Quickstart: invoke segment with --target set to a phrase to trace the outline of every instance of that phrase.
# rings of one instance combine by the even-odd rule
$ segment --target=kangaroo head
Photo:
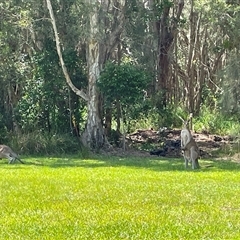
[[[185,120],[179,116],[178,116],[182,121],[182,129],[188,129],[189,131],[189,124],[192,118],[192,114],[191,112],[187,120]]]

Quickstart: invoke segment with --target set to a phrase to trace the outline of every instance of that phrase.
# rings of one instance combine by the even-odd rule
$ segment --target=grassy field
[[[30,239],[98,239],[130,239],[134,240],[149,239],[240,239],[240,164],[228,161],[221,161],[201,160],[202,169],[198,170],[184,170],[182,159],[136,158],[103,157],[99,156],[88,159],[80,159],[76,157],[54,158],[25,158],[26,165],[17,164],[9,166],[5,160],[0,162],[0,239],[21,239],[25,240]]]

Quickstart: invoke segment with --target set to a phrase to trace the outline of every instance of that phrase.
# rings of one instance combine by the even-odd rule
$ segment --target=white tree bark
[[[105,145],[109,146],[108,142],[106,139],[100,115],[99,102],[99,93],[97,89],[96,82],[100,75],[100,71],[102,67],[105,57],[101,55],[108,53],[113,50],[121,33],[123,29],[124,19],[124,12],[121,11],[125,5],[125,0],[120,0],[119,2],[121,9],[118,9],[120,12],[119,16],[121,21],[118,25],[105,40],[107,42],[102,42],[100,38],[99,25],[99,9],[100,4],[105,4],[105,6],[114,5],[114,4],[107,0],[85,0],[89,3],[92,10],[89,16],[90,36],[88,41],[87,50],[88,78],[88,94],[76,88],[72,83],[63,60],[57,28],[56,23],[51,4],[51,0],[46,0],[52,23],[56,41],[57,50],[61,64],[66,80],[68,84],[75,93],[79,96],[88,101],[88,116],[87,121],[84,132],[81,137],[83,145],[88,147],[92,149],[100,149]]]
[[[74,86],[69,75],[63,59],[61,50],[60,41],[58,34],[55,18],[52,7],[51,0],[46,0],[47,4],[47,5],[51,19],[53,27],[55,38],[57,51],[61,65],[62,69],[66,79],[67,83],[73,91],[74,92],[79,96],[83,98],[84,100],[88,101],[89,99],[88,95],[81,90],[80,90]]]
[[[88,93],[89,97],[88,110],[88,114],[87,123],[83,134],[82,135],[82,141],[84,145],[89,147],[92,149],[100,149],[104,145],[106,141],[102,124],[100,117],[99,106],[99,95],[96,84],[98,77],[99,79],[101,66],[100,59],[100,46],[99,41],[97,38],[99,32],[98,19],[98,13],[95,4],[95,9],[91,13],[89,17],[90,21],[90,38],[88,44],[87,53],[88,75]]]

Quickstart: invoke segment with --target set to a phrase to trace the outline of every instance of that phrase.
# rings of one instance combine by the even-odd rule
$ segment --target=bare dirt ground
[[[126,136],[126,149],[125,154],[129,155],[140,156],[147,156],[152,155],[168,157],[182,157],[182,153],[180,147],[180,129],[163,129],[159,131],[150,130],[146,129],[137,130],[137,131]],[[217,150],[221,150],[223,153],[226,152],[226,158],[228,157],[229,151],[234,143],[234,139],[229,136],[223,136],[215,135],[204,133],[193,133],[193,136],[200,150],[201,157],[206,158],[218,158]],[[238,153],[230,157],[235,160],[240,162],[240,154]],[[144,149],[144,146],[149,146],[148,150],[138,150],[140,149]],[[123,155],[124,155],[123,150],[117,153]]]

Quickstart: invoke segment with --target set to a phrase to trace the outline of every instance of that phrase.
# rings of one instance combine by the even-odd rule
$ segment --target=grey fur
[[[15,162],[17,159],[20,163],[24,164],[24,163],[19,157],[9,146],[5,145],[0,145],[0,158],[7,158],[9,160],[9,164],[11,164]]]

